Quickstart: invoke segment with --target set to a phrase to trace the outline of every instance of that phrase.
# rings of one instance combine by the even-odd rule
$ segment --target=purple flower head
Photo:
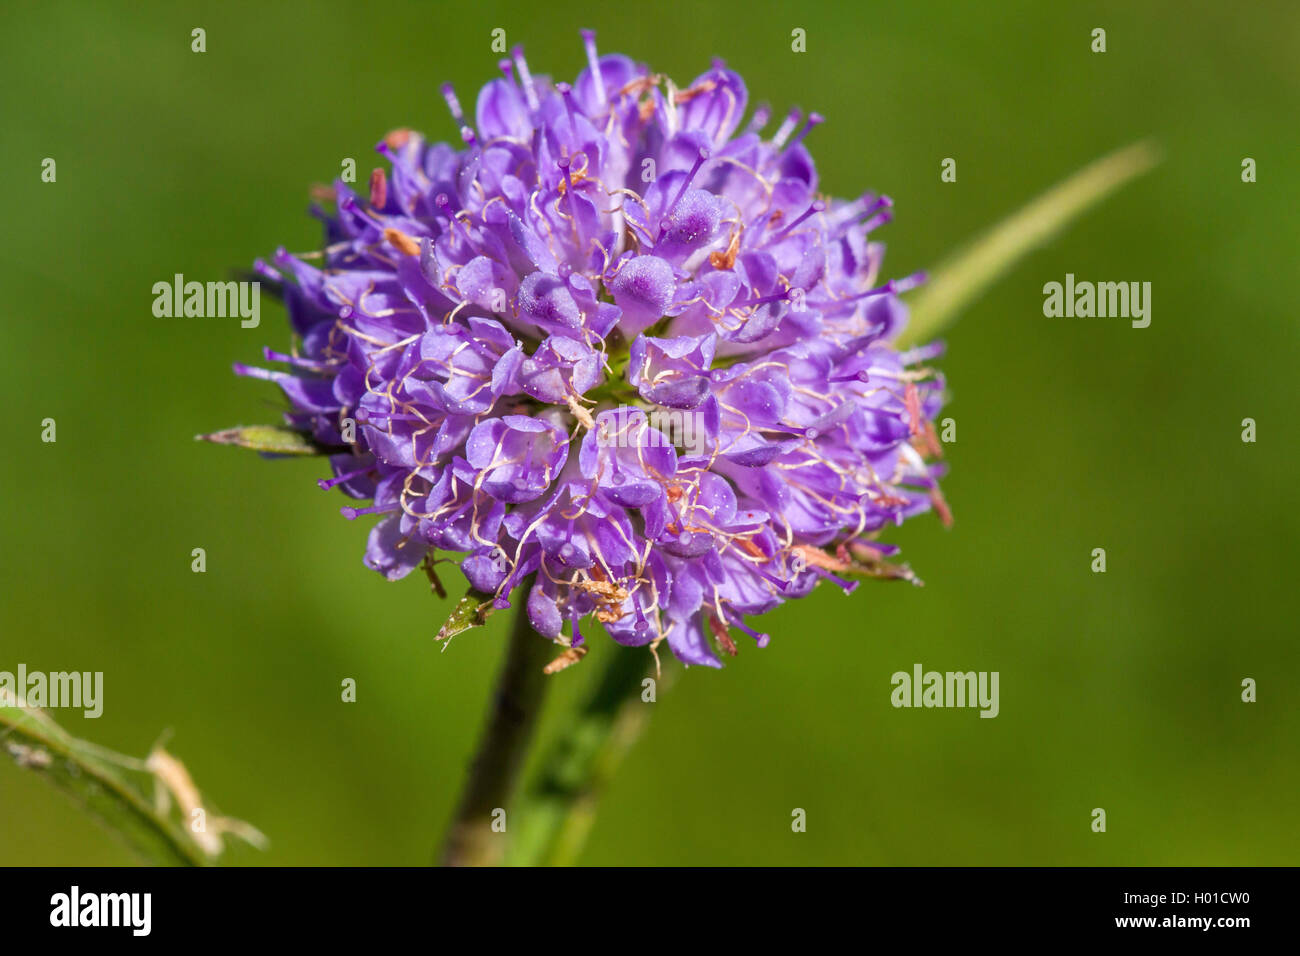
[[[298,256],[282,251],[257,271],[281,288],[299,346],[292,355],[266,352],[288,370],[236,369],[278,383],[291,404],[287,422],[332,449],[333,477],[319,482],[371,505],[343,508],[345,516],[380,515],[367,543],[364,562],[390,579],[402,578],[434,551],[455,553],[470,583],[507,607],[513,587],[531,580],[524,609],[539,634],[578,646],[593,617],[618,644],[668,646],[684,663],[714,666],[736,650],[733,630],[769,643],[747,620],[829,581],[851,591],[851,575],[908,576],[882,561],[893,549],[874,540],[879,532],[933,506],[945,516],[932,420],[941,407],[943,381],[922,363],[940,353],[935,345],[902,354],[891,344],[908,318],[900,298],[920,277],[881,282],[882,247],[869,234],[892,217],[890,199],[871,193],[842,202],[822,195],[806,138],[823,118],[794,110],[768,135],[765,105],[749,114],[744,81],[720,63],[682,88],[623,56],[598,56],[588,35],[590,65],[571,85],[541,79],[517,49],[466,114],[450,85],[443,88],[461,143],[431,143],[410,130],[393,131],[376,146],[388,167],[374,170],[367,196],[334,184],[321,252]]]

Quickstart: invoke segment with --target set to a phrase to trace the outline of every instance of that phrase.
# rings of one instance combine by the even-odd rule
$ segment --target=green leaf
[[[1150,141],[1141,141],[1098,159],[1028,204],[932,271],[929,279],[911,299],[911,318],[898,343],[902,348],[926,341],[946,328],[960,312],[1031,250],[1044,243],[1082,213],[1131,180],[1153,168],[1160,160],[1159,150]]]
[[[488,617],[495,611],[494,595],[478,591],[471,587],[460,600],[441,627],[435,638],[440,641],[449,639],[469,630],[483,625]]]
[[[8,691],[0,690],[0,744],[18,765],[39,774],[60,789],[135,850],[145,861],[159,865],[210,865],[217,855],[202,848],[169,810],[148,796],[166,768],[179,768],[186,782],[193,786],[179,761],[157,748],[153,753],[160,756],[158,765],[116,753],[70,735],[45,712],[18,701]],[[237,821],[222,819],[206,807],[205,818],[209,833],[232,832],[255,844],[263,839],[255,829]]]
[[[318,443],[310,435],[284,426],[266,425],[240,426],[208,434],[195,436],[197,440],[246,448],[268,454],[296,456],[316,456],[329,454],[342,449],[333,449]]]

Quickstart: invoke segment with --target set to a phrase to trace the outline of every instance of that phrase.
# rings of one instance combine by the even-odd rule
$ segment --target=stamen
[[[390,431],[393,422],[428,424],[429,420],[427,417],[410,413],[393,413],[377,412],[373,417],[360,415],[356,419],[357,423],[363,425],[371,425],[385,431]],[[381,422],[388,423],[381,427]]]
[[[366,474],[374,467],[368,466],[343,474],[331,479],[318,479],[317,484],[323,490],[329,490],[337,485]]]
[[[786,118],[778,130],[772,141],[773,145],[779,149],[783,148],[786,140],[794,131],[802,115],[801,109],[795,108],[788,113]]]
[[[235,375],[254,378],[270,381],[277,381],[280,377],[285,377],[286,373],[269,370],[253,366],[249,366],[242,363],[233,363],[232,367]]]
[[[937,484],[929,490],[929,497],[932,505],[939,515],[941,520],[945,527],[951,527],[953,523],[953,515]]]
[[[876,198],[874,193],[867,191],[856,199],[838,208],[834,213],[833,222],[837,225],[855,220],[867,213],[868,203]]]
[[[391,149],[398,150],[405,146],[410,140],[412,135],[412,131],[405,128],[398,128],[387,134],[384,139],[384,144]]]
[[[909,417],[909,431],[911,436],[918,436],[921,432],[921,415],[922,415],[920,394],[914,382],[907,382],[904,388],[904,405]]]
[[[851,593],[857,589],[859,582],[855,581],[851,582],[845,580],[820,567],[814,565],[810,568],[814,573],[831,581],[841,588],[846,595]]]
[[[771,112],[769,105],[765,103],[760,103],[756,108],[746,129],[746,133],[757,133],[763,129],[767,124],[770,118]]]
[[[565,194],[568,204],[569,211],[578,248],[586,250],[587,246],[583,229],[576,211],[576,200],[574,192],[574,184],[570,174],[571,160],[567,157],[562,157],[557,160],[557,164],[563,172],[566,187]],[[567,275],[562,267],[561,272],[562,278],[567,278]],[[562,265],[567,268],[567,262]]]
[[[869,373],[866,369],[851,374],[837,375],[828,377],[827,382],[832,383],[848,382],[855,381],[865,383],[869,380]]]
[[[581,647],[585,640],[579,628],[579,617],[577,610],[576,604],[571,597],[570,604],[570,617],[572,629],[572,634],[570,643],[572,647]]]
[[[786,289],[781,292],[768,295],[739,304],[738,308],[756,308],[765,304],[778,301],[788,300],[790,296],[790,289]]]
[[[376,211],[382,211],[387,202],[387,182],[384,168],[375,168],[372,172],[369,185],[370,189],[370,205]]]
[[[885,294],[895,294],[897,287],[897,281],[891,279],[883,285],[845,298],[834,300],[839,303],[854,301]]]
[[[737,653],[737,649],[727,630],[727,624],[717,615],[710,614],[707,619],[709,626],[719,645],[727,654],[734,657]]]
[[[556,89],[561,95],[563,99],[569,121],[571,136],[575,145],[578,143],[578,135],[575,118],[575,105],[570,84],[563,82],[556,84]]]
[[[254,271],[271,281],[278,282],[284,281],[282,275],[276,270],[267,264],[263,258],[257,258],[253,264]]]
[[[268,347],[263,347],[263,353],[266,361],[279,362],[303,368],[311,369],[317,371],[326,371],[337,363],[312,360],[298,356],[294,356],[275,351]]]
[[[448,106],[450,112],[457,126],[461,127],[465,127],[465,118],[459,101],[455,93],[453,84],[449,82],[443,84],[441,88],[441,92]]]
[[[519,75],[521,84],[528,107],[535,111],[539,105],[532,77],[524,57],[522,46],[516,46],[512,51],[512,56]]]
[[[395,504],[385,506],[375,505],[363,508],[344,507],[340,509],[341,514],[348,520],[354,520],[358,517],[365,515],[395,512],[399,510],[399,506]]]
[[[923,270],[901,279],[891,279],[883,285],[858,294],[839,299],[831,300],[831,304],[835,304],[853,301],[884,294],[901,294],[907,292],[923,283],[927,277],[927,273]]]
[[[759,648],[763,648],[767,646],[770,641],[770,635],[760,632],[755,631],[744,622],[743,618],[737,615],[736,619],[729,624],[744,632],[755,639],[756,643]]]
[[[919,362],[929,361],[943,354],[946,348],[945,342],[937,341],[908,350],[900,354],[899,358],[902,364],[910,366]],[[917,275],[924,275],[922,272]]]
[[[869,233],[880,226],[892,221],[893,217],[893,213],[887,210],[874,216],[862,223],[862,228],[864,233]]]
[[[826,119],[817,113],[813,112],[808,115],[806,124],[789,144],[786,149],[792,148],[802,141],[814,127],[824,122]]]
[[[929,275],[925,270],[921,270],[900,280],[895,280],[895,291],[900,294],[910,291],[927,281]],[[942,350],[942,344],[939,349]]]
[[[711,152],[707,147],[702,147],[699,151],[695,163],[669,206],[660,221],[660,230],[656,242],[657,243],[662,239],[667,227],[668,221],[680,201],[703,164],[709,159]]]
[[[419,255],[421,272],[426,280],[434,287],[438,287],[437,274],[434,253],[433,241],[428,237],[422,237],[420,245],[420,251]]]
[[[385,240],[397,250],[409,256],[419,256],[421,251],[419,244],[411,237],[397,229],[389,227],[384,229],[383,234]]]
[[[772,584],[782,593],[786,592],[793,583],[796,583],[792,580],[784,580],[776,575],[768,571],[763,566],[756,566],[754,569],[759,575]]]
[[[599,63],[595,39],[595,32],[585,28],[581,33],[594,83],[597,98],[602,104],[608,102]]]
[[[865,204],[866,198],[866,194],[858,201],[863,203],[863,208],[859,211],[855,211],[852,215],[855,220],[875,212],[880,209],[887,209],[893,207],[893,199],[886,195],[882,195],[869,205]]]
[[[788,225],[782,231],[772,238],[772,242],[780,242],[794,229],[812,215],[823,212],[826,208],[826,203],[820,200],[812,202],[805,211]]]

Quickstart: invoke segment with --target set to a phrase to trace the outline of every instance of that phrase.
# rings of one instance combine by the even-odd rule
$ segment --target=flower
[[[907,320],[900,296],[922,277],[878,283],[883,248],[868,235],[893,215],[885,195],[838,202],[822,195],[805,139],[823,118],[791,111],[767,139],[768,108],[759,106],[742,129],[747,97],[743,80],[719,62],[684,89],[622,56],[599,56],[591,32],[584,32],[589,65],[571,85],[534,77],[518,48],[479,94],[472,122],[449,85],[443,92],[464,141],[460,149],[399,129],[377,144],[390,170],[375,169],[367,197],[335,182],[332,211],[314,209],[325,225],[325,249],[302,257],[281,250],[257,271],[281,289],[300,346],[293,356],[265,353],[291,370],[236,369],[277,382],[293,405],[287,421],[332,449],[333,478],[319,482],[372,504],[343,510],[345,516],[381,515],[366,547],[365,564],[393,580],[405,576],[435,551],[457,553],[469,582],[507,608],[513,587],[532,580],[525,608],[537,632],[575,647],[584,643],[583,620],[593,616],[619,644],[668,646],[685,664],[719,665],[718,651],[735,654],[732,627],[767,643],[745,620],[807,593],[824,577],[849,591],[853,572],[908,577],[882,560],[895,550],[873,540],[884,529],[941,503],[932,419],[942,404],[942,378],[921,363],[939,354],[937,345],[901,353],[890,344]]]

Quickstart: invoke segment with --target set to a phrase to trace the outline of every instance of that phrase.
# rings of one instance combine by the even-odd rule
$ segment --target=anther
[[[409,256],[419,256],[421,251],[419,244],[411,237],[397,229],[389,227],[384,229],[383,234],[385,240],[397,250]]]
[[[400,128],[392,131],[385,136],[384,142],[390,149],[397,150],[402,148],[409,142],[412,135],[411,130],[404,128]]]
[[[370,206],[377,211],[382,211],[387,203],[387,181],[385,171],[381,168],[375,168],[370,177]]]

